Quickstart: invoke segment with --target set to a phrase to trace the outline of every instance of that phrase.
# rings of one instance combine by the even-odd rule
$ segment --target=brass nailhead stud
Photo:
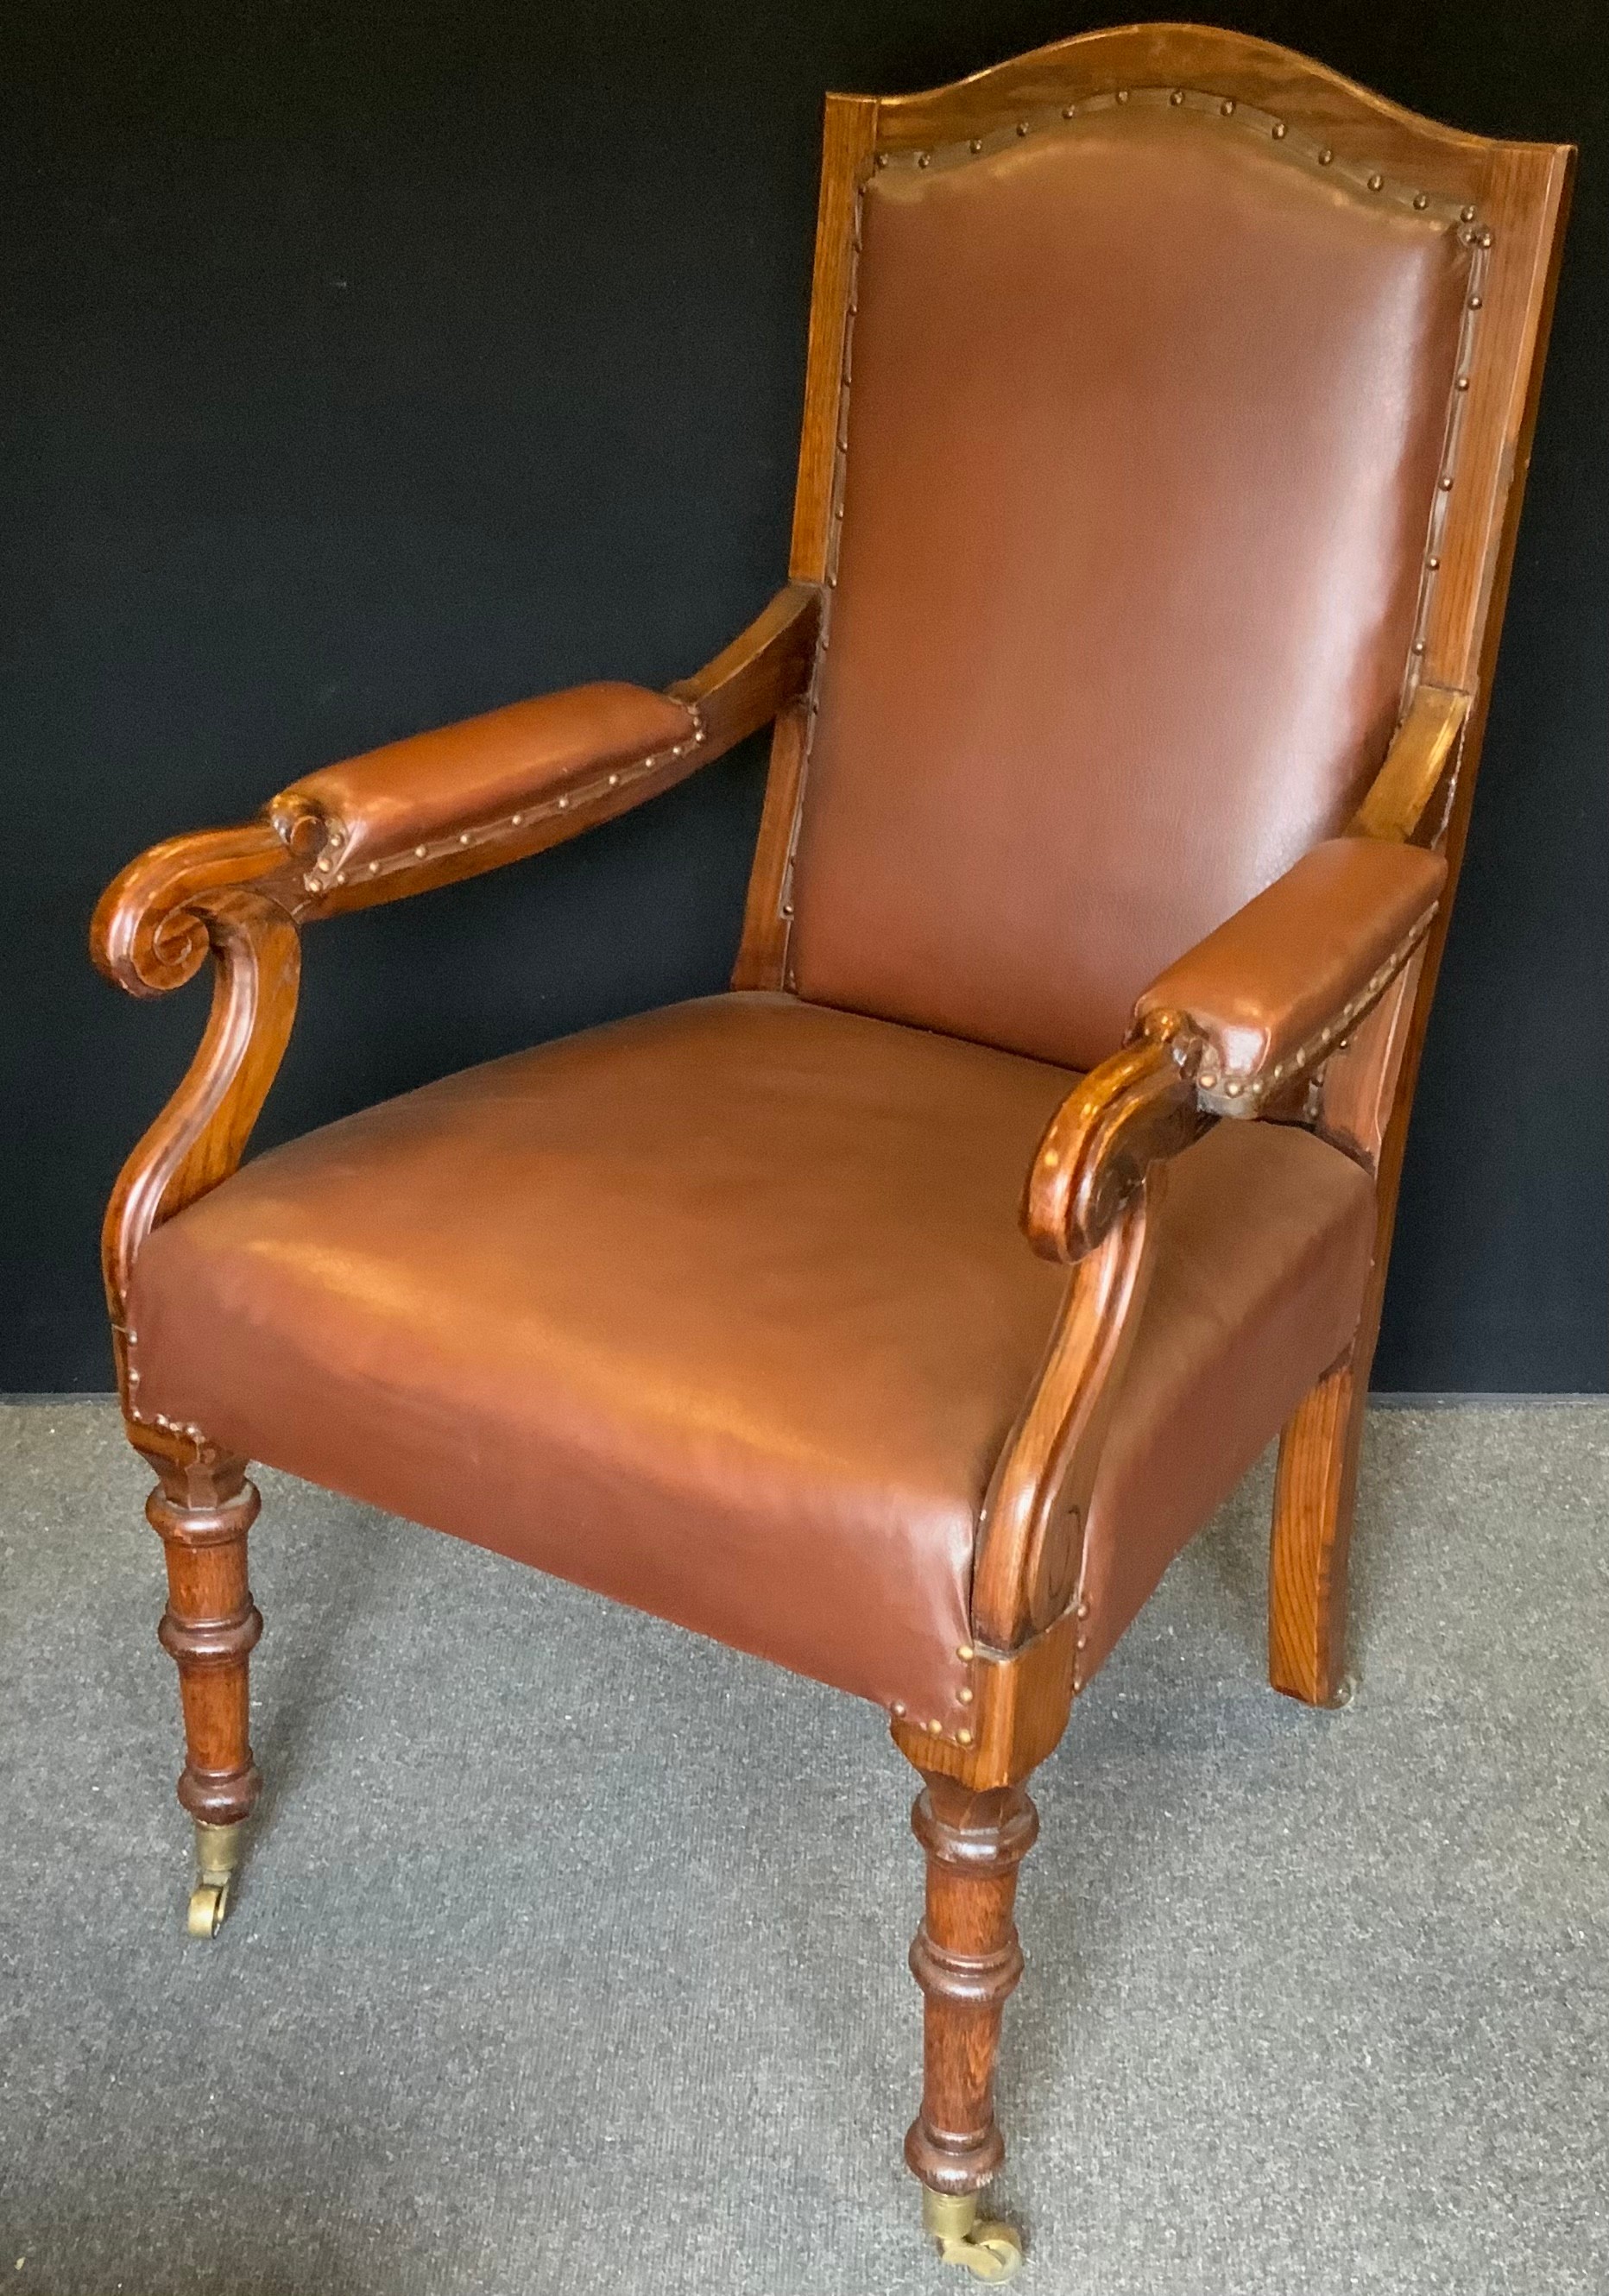
[[[1200,1072],[1198,1081],[1203,1088],[1210,1090],[1215,1088],[1219,1081],[1218,1071],[1210,1068],[1203,1068]]]
[[[926,1728],[929,1734],[936,1737],[941,1734],[941,1723],[935,1718],[927,1722]]]
[[[1090,1606],[1087,1598],[1079,1602],[1075,1609],[1075,1617],[1080,1620],[1085,1620],[1088,1617]]]
[[[1438,555],[1433,554],[1428,557],[1426,563],[1430,570],[1433,571],[1439,570],[1441,561]]]
[[[460,832],[458,840],[461,846],[466,846],[471,842],[470,832]]]
[[[1416,656],[1423,656],[1425,651],[1425,644],[1424,640],[1419,640],[1414,643],[1412,650]]]
[[[620,776],[618,772],[610,774],[608,780],[608,785],[612,788],[618,786]]]
[[[1126,88],[1121,88],[1116,93],[1116,101],[1121,104],[1126,104],[1129,99],[1129,91]]]
[[[891,1712],[897,1718],[900,1718],[905,1716],[907,1710],[904,1702],[896,1700],[891,1702]]]
[[[1223,116],[1227,117],[1232,116],[1235,109],[1235,101],[1232,99],[1226,99],[1221,102],[1220,110]]]
[[[423,858],[426,857],[427,849],[425,845],[419,845],[415,849],[415,857]]]
[[[932,153],[927,152],[922,152],[917,156],[917,167],[924,168],[930,167],[932,162]]]
[[[889,154],[885,152],[879,152],[875,158],[875,166],[879,168],[886,168],[889,163]]]
[[[1383,179],[1380,174],[1376,173],[1371,175],[1367,179],[1367,187],[1374,192],[1378,192],[1383,188]]]
[[[956,1656],[963,1662],[971,1662],[975,1657],[975,1648],[968,1643],[957,1646]]]
[[[1478,310],[1482,308],[1482,298],[1478,294],[1470,296],[1468,302],[1468,308],[1472,310]]]
[[[380,867],[379,861],[372,861],[368,865],[368,874],[373,875],[378,874]]]
[[[973,1691],[969,1687],[964,1687],[956,1693],[958,1702],[964,1705],[972,1703],[973,1700]]]
[[[973,1742],[973,1734],[969,1728],[960,1728],[956,1734],[957,1742],[965,1746],[970,1745]]]
[[[1323,147],[1318,154],[1318,160],[1319,165],[1328,167],[1333,161],[1334,153],[1330,147]]]
[[[1413,204],[1416,209],[1422,210],[1428,207],[1428,195],[1422,192],[1415,195]]]
[[[1466,223],[1473,222],[1475,217],[1476,209],[1474,205],[1465,205],[1460,210],[1461,220]]]
[[[982,146],[982,139],[974,137],[969,141],[969,149],[975,154],[981,152]]]
[[[1232,1078],[1227,1081],[1224,1087],[1227,1096],[1239,1096],[1244,1089],[1242,1079]]]
[[[1181,106],[1185,100],[1184,90],[1176,88],[1170,94],[1170,101],[1173,106]]]
[[[1284,139],[1287,132],[1285,124],[1282,121],[1277,121],[1272,125],[1271,135],[1276,141]]]
[[[1490,249],[1492,244],[1493,237],[1491,231],[1488,228],[1482,230],[1479,236],[1479,244],[1483,249]]]
[[[567,808],[569,802],[569,798],[565,795],[560,795],[557,800],[557,806],[560,810]]]
[[[1449,474],[1441,478],[1439,483],[1441,491],[1448,492],[1451,490],[1453,484],[1453,479]]]
[[[1063,107],[1062,117],[1065,119],[1071,119],[1075,116],[1077,108],[1075,104],[1069,104]]]
[[[1469,377],[1465,375],[1457,378],[1455,388],[1460,392],[1465,392],[1469,388]]]
[[[1019,137],[1026,137],[1030,131],[1030,122],[1023,120],[1017,123],[1016,133]]]

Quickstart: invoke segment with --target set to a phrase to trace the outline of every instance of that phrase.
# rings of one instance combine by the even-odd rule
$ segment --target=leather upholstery
[[[973,160],[874,173],[863,201],[835,589],[803,798],[789,964],[800,995],[1087,1067],[1116,1048],[1140,989],[1345,820],[1384,756],[1400,701],[1453,380],[1468,259],[1452,226],[1342,187],[1238,120],[1162,105],[1101,113]]]
[[[626,767],[696,738],[696,720],[683,702],[626,683],[599,682],[520,702],[390,744],[314,772],[290,785],[275,801],[275,811],[308,803],[341,832],[328,849],[329,864],[351,873],[394,859],[450,832],[471,832],[507,817],[521,807],[615,767]]]
[[[1047,1120],[1073,1080],[1065,1071],[980,1046],[766,994],[687,1004],[467,1071],[263,1155],[153,1234],[135,1263],[131,1304],[143,1410],[203,1426],[216,1442],[513,1555],[860,1694],[956,1724],[976,1517],[996,1456],[1035,1374],[1066,1278],[1030,1250],[1015,1218],[1023,1177]],[[1107,1650],[1169,1561],[1349,1338],[1374,1236],[1372,1189],[1360,1169],[1309,1135],[1262,1125],[1220,1128],[1172,1166],[1162,1218],[1159,1269],[1127,1373],[1091,1514],[1088,1568],[1097,1650]]]
[[[1206,1041],[1219,1088],[1261,1086],[1299,1064],[1301,1051],[1354,1015],[1351,1010],[1383,989],[1433,915],[1448,872],[1443,856],[1413,847],[1353,837],[1324,841],[1153,981],[1138,1000],[1137,1020],[1153,1013],[1180,1013]]]

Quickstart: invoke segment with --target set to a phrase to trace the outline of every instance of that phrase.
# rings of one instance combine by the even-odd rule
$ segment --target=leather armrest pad
[[[676,753],[702,738],[698,718],[685,703],[628,684],[606,682],[582,685],[504,708],[437,731],[427,732],[316,771],[293,783],[275,800],[271,813],[291,818],[310,807],[331,826],[318,867],[347,873],[382,867],[403,855],[438,847],[447,838],[510,822],[526,804],[552,799],[571,783],[588,783],[599,775]]]
[[[1252,1113],[1266,1093],[1322,1054],[1381,994],[1429,925],[1446,878],[1446,863],[1441,855],[1411,846],[1348,836],[1323,842],[1164,972],[1143,994],[1136,1008],[1137,1023],[1158,1013],[1182,1014],[1204,1044],[1198,1079],[1203,1099],[1225,1113]]]

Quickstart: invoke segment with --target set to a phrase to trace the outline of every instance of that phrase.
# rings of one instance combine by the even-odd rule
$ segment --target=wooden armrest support
[[[1314,1068],[1372,1006],[1410,957],[1432,922],[1447,872],[1444,857],[1416,847],[1364,838],[1341,838],[1322,843],[1157,978],[1136,1004],[1136,1023],[1153,1033],[1167,1014],[1197,1047],[1195,1081],[1200,1104],[1215,1114],[1247,1118]]]
[[[217,967],[211,1020],[180,1088],[130,1157],[115,1190],[103,1232],[103,1263],[115,1335],[123,1332],[128,1273],[145,1234],[235,1169],[287,1043],[299,990],[299,925],[311,918],[397,898],[531,855],[637,804],[729,749],[807,688],[819,623],[820,591],[810,584],[792,584],[704,671],[663,695],[625,685],[578,687],[390,746],[305,777],[273,800],[255,823],[168,840],[138,857],[105,891],[91,922],[91,954],[102,972],[134,996],[158,996],[188,982],[210,951]],[[137,1398],[125,1380],[125,1409],[137,1416]]]
[[[1080,1566],[1084,1524],[1104,1428],[1149,1282],[1153,1208],[1166,1160],[1194,1140],[1204,1124],[1193,1083],[1197,1046],[1177,1014],[1161,1014],[1144,1036],[1093,1070],[1063,1102],[1043,1136],[1025,1187],[1021,1216],[1035,1250],[1071,1267],[1067,1292],[1038,1376],[997,1463],[985,1499],[974,1562],[972,1623],[976,1643],[997,1652],[1013,1650],[1054,1626],[1074,1596]]]
[[[677,701],[628,685],[601,682],[522,701],[440,730],[428,732],[312,773],[271,800],[267,816],[286,845],[311,852],[300,881],[299,913],[327,914],[392,899],[482,872],[539,850],[677,781],[700,763],[706,733],[696,713]]]
[[[1021,1218],[1029,1240],[1041,1256],[1071,1264],[1099,1247],[1153,1166],[1190,1144],[1203,1128],[1194,1080],[1201,1046],[1178,1013],[1163,1012],[1148,1020],[1139,1039],[1107,1059],[1083,1078],[1059,1107],[1041,1140],[1025,1186]]]
[[[624,684],[596,684],[550,694],[398,742],[306,776],[272,800],[267,814],[285,842],[305,857],[300,914],[329,914],[370,906],[466,877],[546,849],[669,788],[759,727],[808,684],[819,621],[819,591],[792,584],[707,668],[661,694]]]
[[[1070,1286],[1046,1358],[990,1479],[974,1559],[972,1625],[978,1644],[1006,1652],[1061,1628],[1080,1584],[1085,1522],[1104,1431],[1148,1285],[1154,1210],[1170,1160],[1219,1114],[1249,1116],[1321,1057],[1380,996],[1430,927],[1447,870],[1441,855],[1360,836],[1322,844],[1165,972],[1138,1000],[1132,1041],[1083,1078],[1057,1110],[1039,1144],[1023,1193],[1022,1221],[1035,1250],[1071,1267]],[[1072,1620],[1071,1682],[1078,1685],[1076,1618]],[[1416,781],[1427,800],[1436,783],[1425,767]]]
[[[1456,759],[1472,696],[1460,690],[1421,684],[1380,771],[1347,827],[1347,834],[1389,841],[1427,841],[1420,832],[1440,820],[1431,812],[1432,801]]]
[[[749,627],[703,669],[668,688],[669,695],[696,711],[703,726],[710,755],[718,755],[759,729],[807,692],[813,668],[821,621],[822,591],[817,584],[792,583],[784,587]]]
[[[406,740],[307,775],[273,799],[255,823],[168,840],[137,857],[102,896],[91,928],[92,955],[105,975],[135,995],[160,995],[193,977],[209,947],[205,918],[220,892],[250,884],[298,922],[400,898],[528,856],[627,809],[730,749],[807,686],[819,622],[820,593],[813,585],[790,584],[707,668],[664,693],[607,683],[567,690]]]

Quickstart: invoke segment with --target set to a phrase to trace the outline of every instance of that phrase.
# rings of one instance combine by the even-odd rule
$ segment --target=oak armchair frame
[[[1045,1358],[991,1480],[974,1560],[971,1725],[948,1736],[896,1712],[892,1736],[925,1780],[913,1821],[929,1857],[928,1907],[911,1958],[926,1997],[926,2086],[906,2148],[943,2252],[989,2277],[1012,2270],[1011,2234],[975,2224],[976,2194],[1003,2155],[990,2097],[1001,2009],[1022,1966],[1011,1914],[1017,1867],[1038,1827],[1023,1782],[1059,1742],[1081,1682],[1080,1533],[1112,1396],[1146,1289],[1153,1206],[1171,1159],[1216,1120],[1304,1122],[1361,1162],[1376,1181],[1377,1246],[1351,1347],[1295,1410],[1280,1443],[1271,1547],[1268,1670],[1278,1690],[1320,1706],[1342,1697],[1347,1555],[1359,1442],[1416,1071],[1468,821],[1535,415],[1573,157],[1567,149],[1484,140],[1420,119],[1285,50],[1224,30],[1161,24],[1088,34],[929,93],[892,99],[828,97],[803,423],[788,585],[733,645],[667,695],[685,714],[683,737],[620,769],[530,789],[508,816],[350,877],[339,866],[344,825],[291,791],[248,824],[159,844],[122,873],[96,909],[92,946],[102,971],[136,996],[165,993],[214,961],[211,1018],[190,1071],[124,1168],[105,1219],[103,1260],[126,1428],[159,1477],[148,1512],[166,1546],[170,1595],[160,1636],[179,1665],[188,1754],[178,1796],[197,1824],[201,1874],[191,1925],[216,1929],[258,1784],[247,1737],[246,1667],[260,1626],[246,1582],[246,1533],[258,1505],[242,1461],[142,1407],[127,1281],[145,1236],[237,1168],[294,1020],[302,925],[529,857],[649,798],[771,721],[771,772],[733,986],[785,989],[792,849],[817,661],[830,641],[843,373],[863,184],[871,168],[1137,95],[1215,108],[1371,193],[1454,204],[1478,264],[1400,732],[1346,834],[1434,849],[1447,859],[1445,896],[1390,962],[1354,982],[1289,1064],[1236,1099],[1196,1015],[1152,1010],[1123,1048],[1076,1086],[1050,1124],[1024,1185],[1022,1221],[1031,1247],[1068,1267],[1066,1299]]]

